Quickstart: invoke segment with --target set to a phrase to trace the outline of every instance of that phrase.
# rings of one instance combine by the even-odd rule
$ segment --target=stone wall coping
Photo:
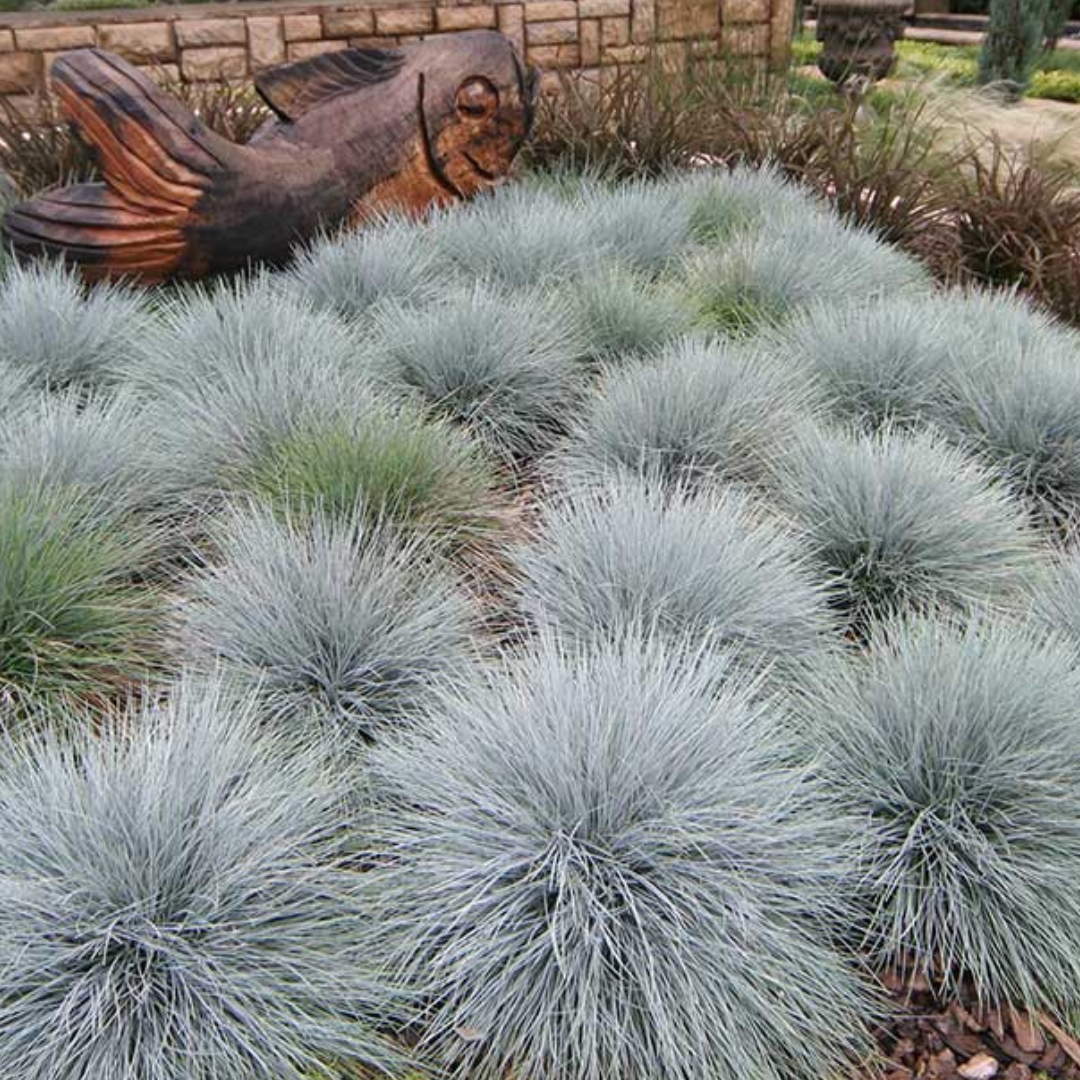
[[[253,0],[234,2],[166,4],[137,8],[102,9],[83,11],[29,11],[0,13],[0,28],[19,29],[64,26],[132,24],[175,21],[323,13],[343,11],[390,9],[433,9],[437,7],[465,7],[480,3],[493,4],[518,3],[522,0]]]

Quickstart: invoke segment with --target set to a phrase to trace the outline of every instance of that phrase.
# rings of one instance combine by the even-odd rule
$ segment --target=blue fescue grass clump
[[[109,504],[107,494],[95,496],[52,483],[37,484],[0,478],[0,683],[4,702],[21,710],[36,702],[53,703],[67,699],[99,700],[123,693],[153,670],[158,663],[159,600],[152,585],[135,581],[156,559],[160,538]]]
[[[347,866],[349,826],[355,814],[343,798],[341,764],[330,765],[319,741],[305,746],[260,729],[252,703],[233,700],[216,690],[187,685],[165,702],[150,702],[104,723],[102,731],[6,744],[0,759],[0,825],[6,837],[0,855],[0,963],[5,973],[0,1003],[0,1070],[6,1077],[93,1077],[99,1080],[261,1080],[270,1075],[286,1080],[324,1076],[318,1059],[346,1058],[375,1065],[388,1056],[365,1022],[385,1014],[392,997],[371,975],[362,941],[368,919],[356,872]]]
[[[982,1000],[1048,1008],[1060,1015],[1080,1002],[1080,785],[1080,727],[1075,706],[1080,697],[1080,671],[1075,647],[1006,622],[960,623],[915,619],[884,626],[868,654],[824,672],[811,698],[814,739],[824,754],[822,767],[838,798],[862,820],[866,844],[861,893],[868,949],[874,959],[926,977],[953,993],[970,978]]]
[[[939,405],[957,350],[963,347],[964,334],[951,328],[946,310],[936,298],[886,298],[864,305],[820,305],[803,312],[770,338],[768,351],[781,362],[804,367],[819,383],[834,415],[870,431],[884,426],[905,427],[924,422],[931,411]]]
[[[1011,488],[1030,505],[1042,520],[1059,526],[1080,515],[1080,336],[1051,323],[1018,301],[958,297],[945,303],[948,318],[967,334],[964,347],[952,364],[947,389],[934,410],[934,420],[954,439],[986,460],[1005,477]]]
[[[621,364],[650,357],[693,329],[693,312],[675,290],[662,287],[642,276],[612,265],[568,286],[565,292],[574,326],[581,339],[583,357],[588,364],[597,367]]]
[[[376,364],[385,382],[425,405],[433,414],[459,422],[503,459],[527,458],[547,448],[563,426],[578,391],[581,348],[565,306],[530,295],[505,295],[480,286],[467,290],[450,292],[440,303],[420,311],[384,309]]]
[[[146,341],[141,360],[131,372],[131,384],[148,399],[148,412],[160,431],[171,480],[193,500],[201,502],[232,486],[260,459],[300,425],[320,421],[345,406],[360,408],[366,392],[360,341],[339,318],[288,300],[264,283],[230,285],[213,291],[192,290],[167,306],[161,330]]]
[[[1049,563],[1032,582],[1028,613],[1037,625],[1041,625],[1052,632],[1067,634],[1080,643],[1080,554],[1073,550]]]
[[[429,235],[442,266],[466,282],[482,281],[511,290],[549,285],[593,271],[607,254],[593,224],[575,201],[535,184],[511,185],[464,208],[455,208],[433,218]]]
[[[76,271],[56,262],[21,265],[13,263],[0,281],[0,364],[38,390],[88,389],[114,384],[136,353],[142,338],[152,327],[152,317],[143,296],[116,285],[85,286]]]
[[[689,213],[690,235],[700,243],[724,244],[741,232],[753,230],[772,222],[820,217],[827,213],[826,206],[773,170],[739,167],[726,171],[703,169],[668,182],[685,201]]]
[[[438,680],[453,675],[469,663],[472,614],[468,598],[446,573],[426,559],[420,540],[406,540],[359,520],[337,522],[316,518],[299,522],[282,521],[269,511],[254,507],[228,513],[216,531],[219,556],[192,576],[183,591],[176,636],[182,657],[201,668],[218,671],[245,690],[255,692],[268,714],[299,726],[322,725],[361,744],[411,720]]]
[[[745,653],[752,661],[791,662],[811,656],[823,647],[832,628],[824,591],[811,568],[807,552],[791,529],[770,520],[744,495],[734,489],[688,494],[646,483],[625,482],[583,490],[567,500],[550,504],[541,514],[536,538],[516,551],[519,603],[531,625],[576,642],[618,638],[628,627],[641,624],[664,636],[699,640],[705,637]]]
[[[740,336],[786,320],[799,310],[820,302],[843,303],[894,294],[925,291],[930,286],[927,274],[914,260],[870,235],[832,219],[816,216],[784,218],[766,227],[734,236],[729,242],[694,257],[688,266],[686,287],[706,326]]]
[[[384,519],[411,533],[423,535],[428,544],[447,553],[475,551],[488,545],[508,520],[505,502],[497,492],[495,469],[461,428],[427,416],[403,403],[391,405],[373,399],[354,412],[346,407],[320,417],[306,416],[250,464],[249,474],[239,480],[239,486],[263,496],[284,515],[321,515],[345,522],[364,516],[370,524]]]
[[[785,463],[780,483],[786,505],[806,530],[823,567],[835,580],[837,602],[855,628],[864,629],[870,619],[903,610],[923,610],[939,605],[962,609],[986,603],[1007,603],[1018,593],[1037,561],[1037,545],[1022,509],[1001,483],[969,457],[931,433],[907,434],[885,431],[872,434],[838,433],[809,428],[802,431]]]
[[[677,258],[692,238],[691,207],[676,186],[638,180],[615,185],[596,183],[585,185],[578,198],[579,213],[590,223],[598,246],[602,247],[607,257],[622,266],[647,275],[660,274]]]
[[[674,484],[721,480],[757,486],[766,483],[776,458],[781,455],[794,427],[816,411],[817,395],[812,381],[796,366],[728,342],[689,337],[670,346],[650,362],[610,371],[573,421],[567,440],[554,461],[555,473],[569,484],[642,474]]]
[[[156,432],[147,419],[140,401],[122,389],[116,393],[85,395],[76,391],[29,397],[21,406],[0,414],[0,479],[22,489],[65,491],[86,497],[87,506],[99,512],[107,519],[138,514],[151,514],[167,510],[168,492]]]
[[[394,218],[349,233],[323,238],[299,252],[283,283],[289,292],[303,297],[317,307],[329,310],[348,318],[364,318],[377,305],[390,301],[407,304],[422,303],[431,298],[437,291],[437,268],[434,246],[423,230],[414,223]]]
[[[781,720],[738,670],[629,640],[592,651],[564,650],[547,639],[507,672],[485,672],[441,698],[420,733],[375,751],[375,776],[390,798],[373,829],[386,860],[368,876],[388,957],[430,1005],[425,1045],[438,1062],[479,1080],[499,1080],[511,1071],[539,1080],[746,1078],[757,1080],[815,1080],[843,1069],[849,1052],[862,1049],[866,999],[851,971],[830,947],[825,928],[842,919],[848,832],[820,784],[792,767]]]

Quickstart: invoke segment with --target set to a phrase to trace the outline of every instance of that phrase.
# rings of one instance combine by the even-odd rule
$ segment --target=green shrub
[[[1050,0],[990,0],[989,22],[979,62],[979,78],[981,83],[1001,85],[1010,95],[1020,96],[1025,92],[1044,45],[1047,27],[1047,17]]]
[[[1037,71],[1033,73],[1028,94],[1030,98],[1054,100],[1080,104],[1080,73],[1056,70],[1054,71]]]

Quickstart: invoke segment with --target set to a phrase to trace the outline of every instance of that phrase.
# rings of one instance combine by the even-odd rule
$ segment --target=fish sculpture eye
[[[462,83],[457,92],[456,103],[458,111],[463,117],[472,120],[484,120],[493,115],[499,104],[499,94],[496,88],[488,79],[475,75]]]

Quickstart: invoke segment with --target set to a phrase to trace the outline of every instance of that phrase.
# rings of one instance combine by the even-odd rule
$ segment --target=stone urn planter
[[[902,16],[910,6],[910,0],[817,0],[817,38],[824,44],[818,65],[824,75],[839,86],[854,83],[868,84],[885,77],[892,71],[896,61],[894,43],[904,34]]]

